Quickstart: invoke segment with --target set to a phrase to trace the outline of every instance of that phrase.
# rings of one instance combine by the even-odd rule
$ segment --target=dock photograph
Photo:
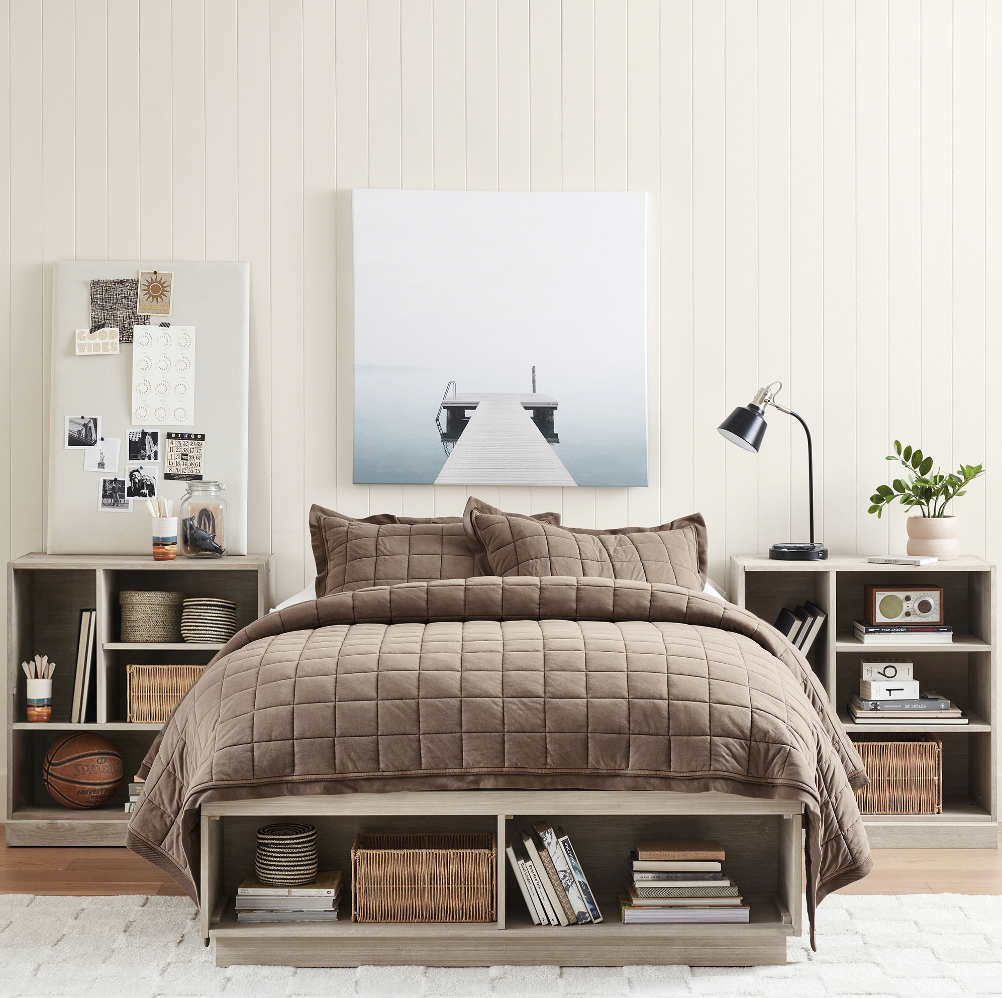
[[[357,190],[353,192],[354,309],[354,482],[363,483],[463,485],[640,486],[647,485],[646,256],[645,195],[634,193],[524,193]]]

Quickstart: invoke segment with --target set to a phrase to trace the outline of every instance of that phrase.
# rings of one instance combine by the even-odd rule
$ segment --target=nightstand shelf
[[[919,567],[869,564],[864,558],[837,556],[821,562],[783,562],[761,557],[733,557],[731,571],[731,599],[772,624],[781,610],[812,600],[828,613],[828,620],[807,656],[851,738],[933,735],[943,741],[944,809],[939,815],[864,815],[864,823],[873,847],[998,847],[997,773],[997,688],[995,676],[995,567],[973,556]],[[916,676],[924,688],[933,689],[952,700],[969,715],[968,725],[874,723],[856,725],[847,712],[848,697],[858,690],[861,656],[902,655],[913,657]],[[898,642],[866,645],[852,635],[853,620],[863,617],[863,589],[867,583],[943,587],[946,620],[955,628],[954,639],[950,644]]]
[[[171,562],[154,562],[150,556],[70,556],[30,554],[16,560],[8,566],[8,642],[7,727],[8,793],[5,811],[5,833],[7,845],[124,845],[128,816],[122,807],[128,798],[128,784],[162,725],[126,722],[126,666],[131,663],[207,663],[223,645],[176,642],[143,644],[117,641],[120,633],[118,594],[123,590],[165,590],[182,592],[186,596],[209,596],[230,599],[236,604],[238,626],[244,626],[268,611],[271,555],[230,556],[211,560],[181,559]],[[59,805],[48,795],[41,778],[42,759],[52,742],[75,732],[93,732],[109,737],[122,754],[125,767],[124,782],[115,798],[104,808],[71,811]],[[80,609],[97,610],[96,661],[97,722],[70,722]],[[53,717],[50,723],[26,723],[25,678],[19,664],[38,653],[48,655],[58,666],[53,682]]]

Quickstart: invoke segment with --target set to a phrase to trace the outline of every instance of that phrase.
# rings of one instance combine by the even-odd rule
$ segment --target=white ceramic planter
[[[943,561],[956,559],[960,553],[957,519],[953,516],[935,517],[911,516],[906,519],[908,539],[906,550],[908,555],[923,556],[934,556]]]

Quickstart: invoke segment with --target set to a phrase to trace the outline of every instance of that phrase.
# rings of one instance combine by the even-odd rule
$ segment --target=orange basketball
[[[115,795],[121,784],[124,770],[122,757],[118,750],[108,739],[96,734],[75,733],[58,740],[51,745],[45,756],[42,775],[46,789],[57,802],[68,808],[94,808],[106,803]]]

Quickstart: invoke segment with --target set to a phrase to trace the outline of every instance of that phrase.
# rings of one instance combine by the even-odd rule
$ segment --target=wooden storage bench
[[[204,804],[201,813],[201,930],[206,943],[215,940],[217,965],[251,964],[314,967],[374,965],[482,966],[495,964],[597,966],[680,964],[707,966],[739,966],[786,963],[786,938],[801,931],[803,839],[802,806],[797,802],[761,800],[718,793],[567,791],[432,791],[217,802]],[[252,871],[256,829],[273,820],[306,820],[318,826],[321,869],[339,869],[350,878],[352,844],[359,833],[398,832],[491,832],[497,836],[497,920],[484,923],[352,923],[347,884],[336,923],[237,924],[232,901],[239,882]],[[751,907],[750,924],[623,925],[615,899],[631,880],[630,852],[642,838],[719,838],[726,850],[725,872],[734,878]],[[563,927],[534,927],[506,862],[504,843],[541,817],[566,827],[604,913],[602,923]]]

